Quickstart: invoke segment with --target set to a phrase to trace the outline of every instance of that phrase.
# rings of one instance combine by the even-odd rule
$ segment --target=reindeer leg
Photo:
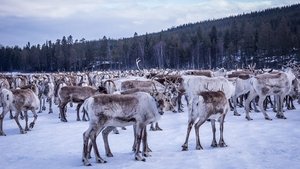
[[[20,113],[20,119],[23,120],[24,120],[24,116],[21,110]]]
[[[43,104],[42,109],[43,111],[46,110],[45,102],[45,98],[41,99],[43,100]]]
[[[151,152],[151,150],[148,145],[147,138],[147,131],[146,126],[144,129],[142,138],[143,142],[143,151],[142,155],[145,157],[147,157],[152,156],[148,153]]]
[[[156,129],[154,127],[153,122],[152,122],[150,127],[150,131],[155,131]]]
[[[90,137],[91,143],[94,150],[96,161],[96,162],[101,163],[106,163],[106,161],[105,160],[101,158],[100,153],[99,153],[96,141],[97,134],[101,132],[98,132],[98,130],[100,131],[104,128],[102,127],[98,126],[100,127],[98,127],[91,132]]]
[[[275,112],[276,114],[278,107],[278,99],[279,101],[278,96],[274,96],[274,103],[272,107],[273,108],[273,112]]]
[[[233,111],[234,110],[234,106],[232,104],[231,99],[228,99],[229,107],[230,105],[230,110]]]
[[[42,113],[42,98],[40,96],[39,101],[40,99],[40,104],[38,113]]]
[[[60,114],[60,120],[63,122],[67,122],[66,115],[65,116],[65,111],[66,107],[65,109],[67,103],[63,102],[65,103],[61,103],[59,104]]]
[[[49,113],[48,114],[54,113],[53,112],[52,105],[52,98],[51,97],[47,99],[49,99]]]
[[[211,147],[217,147],[216,136],[216,130],[215,123],[215,119],[212,119],[210,120],[211,122],[212,131],[213,135],[213,139],[211,145]]]
[[[235,96],[234,95],[232,99],[233,103],[233,106],[234,116],[238,116],[242,115],[237,112],[237,108],[236,108],[238,103],[237,102],[237,97]]]
[[[159,126],[157,121],[155,125],[155,130],[159,130],[162,131],[162,130]]]
[[[19,127],[20,131],[21,134],[25,134],[26,132],[22,127],[19,122],[19,121],[18,117],[19,119],[19,115],[21,111],[17,110],[14,118],[16,123],[17,123],[18,127]]]
[[[179,113],[184,111],[182,109],[183,106],[181,101],[182,95],[183,94],[179,94],[177,98],[178,110]]]
[[[261,96],[259,99],[258,104],[260,109],[263,113],[264,116],[266,120],[272,120],[268,115],[264,109],[263,104],[264,101],[266,97],[265,96]]]
[[[35,110],[35,109],[30,110],[32,111],[34,119],[30,124],[29,127],[32,128],[34,127],[36,121],[38,116]]]
[[[14,117],[11,110],[10,111],[10,119],[14,119]]]
[[[203,149],[203,148],[200,143],[199,130],[200,126],[207,120],[204,118],[201,119],[201,117],[195,125],[195,129],[196,139],[196,149],[199,150]]]
[[[1,115],[0,113],[0,136],[6,136],[6,135],[3,130],[3,120],[5,116],[8,111],[3,111]]]
[[[286,118],[283,113],[283,105],[282,107],[283,103],[282,105],[284,97],[285,96],[279,96],[278,99],[279,97],[278,102],[278,111],[276,115],[276,117],[282,119],[286,119]]]
[[[28,114],[27,110],[24,111],[25,121],[25,131],[29,131],[28,122]]]
[[[290,101],[291,105],[291,109],[293,110],[296,109],[293,102],[293,98],[292,97]]]
[[[141,156],[140,153],[140,147],[141,141],[143,134],[144,128],[145,128],[144,124],[139,124],[135,127],[137,127],[136,130],[136,146],[135,155],[135,159],[138,161],[146,161],[146,159]]]
[[[222,115],[220,121],[220,135],[219,146],[222,147],[227,147],[226,143],[225,142],[223,137],[224,123],[225,115]]]
[[[116,128],[112,126],[108,126],[110,127],[106,127],[102,132],[102,135],[105,147],[105,149],[107,157],[113,157],[113,154],[111,152],[108,141],[108,137],[109,133],[115,129]]]
[[[184,144],[182,146],[182,151],[187,151],[188,149],[188,141],[190,132],[194,123],[194,119],[189,119],[187,131],[186,138]]]
[[[79,112],[80,108],[83,103],[78,103],[76,110],[77,110],[77,121],[82,121],[80,119]]]
[[[246,117],[244,117],[248,120],[254,120],[249,116],[250,108],[250,104],[252,100],[256,97],[256,94],[254,90],[253,89],[249,91],[251,92],[248,94],[248,98],[247,98],[245,103]]]
[[[89,136],[91,133],[91,129],[89,128],[88,130],[83,133],[83,150],[82,157],[82,161],[85,166],[91,166],[91,165],[88,159],[90,158],[88,158],[89,152],[88,148],[89,140]]]

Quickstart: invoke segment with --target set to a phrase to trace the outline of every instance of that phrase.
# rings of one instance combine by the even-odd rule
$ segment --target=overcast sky
[[[300,3],[300,0],[138,0],[43,0],[0,0],[0,44],[4,46],[11,46],[18,45],[22,47],[28,42],[32,44],[42,44],[49,40],[54,42],[64,36],[72,35],[74,40],[83,38],[90,40],[102,39],[103,36],[116,39],[133,36],[135,31],[140,35],[147,33],[158,32],[165,29],[187,23],[192,23],[209,19],[215,19],[238,14],[270,8]]]

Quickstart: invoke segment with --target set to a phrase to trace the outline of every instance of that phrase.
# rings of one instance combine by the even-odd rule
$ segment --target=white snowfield
[[[184,113],[178,113],[166,112],[159,122],[164,131],[148,131],[149,145],[152,150],[151,157],[146,158],[146,162],[134,161],[134,155],[132,151],[133,135],[132,127],[127,127],[127,130],[120,130],[120,135],[112,134],[109,135],[109,140],[114,157],[106,157],[101,134],[97,140],[100,154],[108,163],[100,164],[95,162],[94,154],[92,152],[91,167],[85,167],[81,161],[82,155],[83,141],[82,134],[88,128],[89,122],[76,121],[76,115],[75,106],[69,107],[67,115],[69,122],[65,123],[61,122],[58,118],[58,108],[54,105],[54,114],[49,114],[45,111],[39,115],[36,124],[32,130],[26,134],[20,134],[17,126],[14,120],[9,120],[9,114],[5,117],[4,124],[4,131],[8,136],[0,136],[0,169],[94,169],[189,169],[211,169],[215,168],[236,169],[280,169],[287,168],[291,169],[300,167],[300,105],[295,103],[297,110],[286,110],[285,114],[287,118],[286,120],[275,118],[275,114],[269,109],[268,113],[273,120],[269,121],[265,120],[262,113],[251,113],[252,121],[246,121],[244,109],[240,108],[238,109],[242,116],[234,116],[232,111],[228,112],[225,120],[224,129],[224,139],[228,147],[222,148],[211,148],[210,145],[212,140],[211,123],[207,122],[200,127],[200,140],[204,150],[195,150],[195,138],[194,129],[192,129],[189,142],[189,151],[181,151],[181,146],[184,142],[187,126],[188,116],[186,106]],[[24,120],[21,120],[21,124],[24,125]],[[219,137],[217,129],[217,142]]]

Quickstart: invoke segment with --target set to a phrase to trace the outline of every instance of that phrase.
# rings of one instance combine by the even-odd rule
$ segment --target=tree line
[[[136,59],[140,58],[140,68],[147,68],[197,69],[209,69],[219,67],[223,67],[228,69],[241,68],[255,62],[258,68],[270,67],[271,68],[279,68],[289,61],[300,62],[300,4],[277,8],[267,9],[263,11],[255,12],[219,19],[186,24],[175,27],[156,33],[141,35],[134,33],[133,37],[120,39],[110,39],[105,36],[98,40],[88,41],[83,38],[74,40],[71,35],[62,37],[54,42],[48,41],[43,44],[32,45],[28,42],[24,47],[14,46],[15,47],[0,46],[0,71],[21,71],[25,72],[40,71],[72,71],[95,70],[136,69]]]

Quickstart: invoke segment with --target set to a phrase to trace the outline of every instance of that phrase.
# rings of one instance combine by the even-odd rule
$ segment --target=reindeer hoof
[[[86,166],[93,166],[88,162],[87,162],[83,159],[82,158],[83,165]]]
[[[182,151],[188,151],[188,147],[183,145],[182,147]]]
[[[62,118],[61,117],[61,122],[67,122],[67,120]]]
[[[101,158],[100,158],[95,161],[98,163],[107,163],[107,161],[106,161]]]
[[[135,160],[140,161],[141,161],[145,162],[146,160],[146,159],[139,156],[137,156],[136,155]]]
[[[216,142],[215,142],[211,144],[211,147],[217,147],[218,146]]]
[[[123,130],[127,130],[126,127],[122,127],[121,129]]]
[[[200,145],[197,145],[196,148],[196,150],[202,150],[204,148]]]
[[[42,107],[43,112],[45,109],[46,111],[46,107]]]
[[[148,152],[144,152],[143,155],[145,157],[150,157],[151,156]]]
[[[226,142],[219,143],[219,146],[222,147],[226,147],[228,146],[224,143]]]
[[[147,146],[146,152],[152,152],[152,150]]]
[[[82,121],[79,119],[77,119],[77,121]]]
[[[275,116],[280,119],[286,119],[286,117],[284,115],[278,114]]]
[[[269,121],[273,120],[269,117],[265,117],[265,120],[271,120]]]
[[[234,116],[241,116],[241,114],[240,114],[236,112],[235,111]]]
[[[156,127],[155,130],[158,131],[162,131],[164,129],[159,128],[161,127]]]
[[[111,153],[107,153],[106,156],[109,157],[113,157],[113,154]]]
[[[245,118],[249,121],[254,120],[251,118],[246,116]]]
[[[33,128],[35,124],[36,123],[32,122],[30,124],[30,128]]]
[[[26,134],[27,132],[23,130],[20,130],[21,135],[22,134]]]
[[[0,131],[0,136],[6,136],[6,134],[2,131],[1,133]]]

